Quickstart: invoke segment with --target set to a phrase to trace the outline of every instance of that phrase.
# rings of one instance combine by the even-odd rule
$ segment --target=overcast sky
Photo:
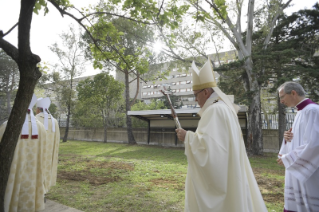
[[[39,15],[34,14],[31,29],[31,48],[32,52],[40,56],[43,61],[53,64],[57,62],[57,59],[53,53],[49,50],[48,46],[49,46],[56,42],[59,42],[60,37],[59,36],[63,31],[67,31],[69,25],[73,23],[76,28],[79,25],[73,20],[67,16],[63,18],[57,11],[57,10],[49,4],[49,13],[45,16],[43,16],[43,11],[40,11]],[[7,32],[13,25],[17,23],[19,16],[20,4],[20,0],[0,0],[0,28],[3,32]],[[293,0],[294,6],[286,10],[286,13],[290,14],[290,13],[306,8],[310,8],[319,0]],[[93,5],[99,2],[98,0],[70,0],[70,2],[78,8],[85,7],[91,4]],[[16,29],[4,38],[17,47],[17,29]],[[88,67],[88,71],[82,75],[88,75],[95,74],[99,72],[99,70],[94,70]]]

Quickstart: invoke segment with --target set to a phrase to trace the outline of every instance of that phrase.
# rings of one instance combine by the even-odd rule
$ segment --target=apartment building
[[[195,101],[193,94],[192,85],[192,72],[188,69],[185,68],[181,70],[175,67],[170,70],[168,76],[164,79],[159,79],[155,81],[142,82],[141,91],[141,98],[145,103],[149,103],[153,99],[163,98],[163,94],[159,90],[170,90],[174,96],[178,96],[179,104],[184,106],[182,108],[194,108],[199,107]],[[235,60],[237,56],[237,51],[233,51],[223,52],[218,54],[214,54],[208,55],[213,62],[213,66],[216,67],[220,66],[222,64],[231,62]],[[165,71],[165,67],[167,68],[168,66],[163,65],[163,71]],[[216,77],[217,83],[219,75],[217,73]]]

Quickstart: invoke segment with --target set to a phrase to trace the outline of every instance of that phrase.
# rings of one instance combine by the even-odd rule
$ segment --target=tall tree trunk
[[[68,110],[67,117],[66,126],[65,133],[63,138],[63,142],[67,142],[68,136],[69,127],[70,113],[70,103],[68,106]]]
[[[245,65],[246,73],[244,78],[244,82],[245,90],[251,93],[251,101],[249,106],[248,121],[247,126],[248,124],[246,148],[254,155],[263,154],[263,140],[262,129],[261,106],[261,90],[260,86],[258,82],[258,76],[254,73],[253,68],[253,62],[250,56],[245,60]],[[239,51],[239,58],[243,60],[243,51]]]
[[[280,148],[283,140],[284,134],[285,129],[286,131],[286,116],[285,107],[284,105],[280,103],[280,100],[277,94],[277,101],[279,117],[278,120],[279,124],[278,131],[279,147]]]
[[[140,88],[139,89],[140,85],[140,74],[138,71],[136,77],[137,77],[136,80],[137,80],[137,84],[136,93],[133,99],[130,104],[130,107],[134,104],[137,98]]]
[[[73,71],[71,75],[70,86],[69,95],[67,105],[67,110],[68,108],[67,115],[67,119],[65,133],[63,140],[63,142],[67,142],[68,137],[69,125],[70,119],[72,99],[73,77]]]
[[[125,90],[126,108],[126,121],[127,127],[128,143],[131,144],[136,144],[136,143],[132,130],[132,123],[131,118],[132,117],[128,116],[128,110],[129,112],[131,107],[130,104],[129,86],[129,75],[127,71],[125,73]]]
[[[20,74],[20,80],[17,94],[11,113],[8,120],[7,125],[0,144],[0,212],[4,212],[4,199],[6,187],[15,150],[18,140],[26,115],[27,110],[30,103],[37,80],[41,77],[41,73],[35,65],[42,60],[37,56],[32,54],[30,47],[30,30],[34,4],[35,6],[35,0],[23,0],[21,3],[18,31],[18,49],[4,40],[0,36],[0,47],[17,62]]]
[[[107,143],[107,116],[104,116],[103,124],[104,128],[104,143]]]
[[[260,94],[260,90],[256,89],[253,95],[250,106],[249,106],[248,127],[248,131],[247,142],[249,145],[249,150],[255,155],[259,155],[263,153],[263,146],[262,125],[261,113]]]

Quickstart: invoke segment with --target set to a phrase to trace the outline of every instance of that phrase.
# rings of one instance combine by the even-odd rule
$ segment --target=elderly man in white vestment
[[[56,185],[57,174],[58,154],[60,138],[60,133],[58,123],[49,112],[49,107],[51,103],[49,96],[45,98],[39,98],[36,105],[37,107],[36,114],[37,112],[36,118],[44,125],[46,132],[46,147],[44,152],[45,156],[45,183],[46,193],[49,191],[50,187]]]
[[[192,66],[193,86],[194,97],[202,109],[198,113],[201,117],[196,132],[186,131],[183,129],[176,129],[179,140],[184,141],[185,147],[185,152],[188,162],[188,168],[185,186],[185,212],[266,212],[267,210],[263,200],[248,159],[237,115],[238,107],[233,104],[229,99],[216,85],[215,76],[210,60],[209,59],[199,71],[194,62]]]
[[[286,82],[278,88],[280,101],[288,107],[296,107],[298,111],[293,124],[292,128],[284,132],[284,139],[277,160],[278,164],[285,166],[285,184],[284,197],[285,201],[284,208],[285,212],[319,212],[319,126],[319,106],[306,97],[305,99],[305,92],[302,86],[295,82]]]
[[[34,94],[32,100],[29,106],[19,139],[15,150],[5,193],[4,208],[5,212],[32,212],[44,209],[44,192],[43,163],[43,154],[44,144],[46,137],[46,133],[43,124],[37,121],[33,113],[32,108],[36,102],[36,98]],[[0,126],[0,142],[4,133],[7,123],[7,121]]]

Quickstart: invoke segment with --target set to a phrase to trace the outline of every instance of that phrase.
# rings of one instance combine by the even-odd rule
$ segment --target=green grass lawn
[[[60,143],[58,175],[57,185],[51,188],[50,192],[46,196],[47,198],[72,207],[88,212],[123,211],[145,212],[168,211],[183,211],[184,207],[184,184],[187,171],[187,161],[182,148],[165,148],[154,146],[128,145],[124,144],[91,142],[73,141],[69,141],[65,143]],[[282,211],[283,207],[283,198],[284,168],[276,165],[276,154],[267,154],[262,157],[254,157],[250,158],[251,163],[258,183],[269,211],[274,212]]]

